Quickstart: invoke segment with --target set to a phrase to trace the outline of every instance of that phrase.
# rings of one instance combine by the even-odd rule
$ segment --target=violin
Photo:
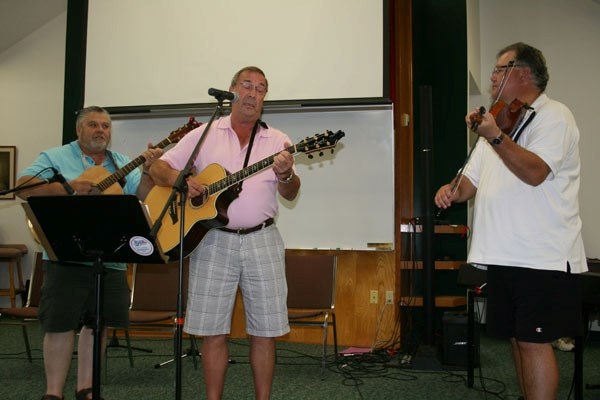
[[[528,110],[532,109],[528,105],[515,98],[509,105],[500,99],[502,93],[515,64],[514,60],[508,63],[509,68],[502,78],[495,98],[490,108],[490,113],[494,118],[498,127],[512,139],[516,141],[519,137],[513,138],[517,130],[520,125],[525,126],[530,122],[535,113],[534,111],[526,122],[524,120]],[[451,183],[451,191],[454,195],[460,185],[463,176],[463,172],[467,165],[481,137],[477,137],[470,150],[462,166]],[[471,130],[476,132],[486,111],[485,107],[481,106],[476,114],[470,116]],[[437,218],[441,215],[443,209],[440,208],[436,213]]]
[[[509,104],[501,100],[497,100],[491,107],[489,112],[494,118],[499,129],[509,136],[512,137],[517,127],[522,120],[530,106],[516,98]],[[471,129],[476,132],[478,127],[482,120],[482,118],[486,111],[484,107],[480,107],[478,113],[473,115],[470,119],[471,123]]]

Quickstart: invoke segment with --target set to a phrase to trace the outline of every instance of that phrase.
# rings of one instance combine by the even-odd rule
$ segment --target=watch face
[[[494,145],[500,145],[498,144],[502,143],[502,136],[496,138],[494,138],[491,143]]]

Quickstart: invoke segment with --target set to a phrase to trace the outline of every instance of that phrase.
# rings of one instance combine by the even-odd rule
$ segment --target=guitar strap
[[[244,169],[247,167],[249,160],[250,155],[253,145],[254,139],[258,130],[259,126],[264,128],[267,129],[268,127],[266,123],[259,119],[258,119],[255,124],[252,131],[247,150],[243,167]],[[241,192],[242,188],[243,180],[241,183],[237,185],[235,189],[236,193],[237,193]]]
[[[113,154],[110,150],[106,150],[106,151],[108,154],[109,158],[113,164],[115,168],[115,171],[119,170],[119,167],[114,158]],[[126,183],[126,179],[124,175],[122,178],[118,180],[118,182],[123,189]]]
[[[263,128],[267,129],[268,127],[266,123],[259,119],[258,119],[255,124],[253,128],[248,146],[244,164],[242,168],[246,168],[248,164],[250,155],[254,140],[256,134],[259,126],[263,127]]]

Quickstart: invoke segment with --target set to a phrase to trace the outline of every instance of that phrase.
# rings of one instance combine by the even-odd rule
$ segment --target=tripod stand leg
[[[133,358],[132,349],[129,336],[127,329],[125,332],[127,347],[129,360],[130,362],[130,367],[133,368],[134,366]],[[115,335],[115,331],[113,331],[113,337],[117,337]]]
[[[126,345],[120,345],[118,337],[117,339],[116,333],[117,329],[113,329],[113,333],[111,338],[109,342],[106,347],[109,348],[122,348],[127,349],[131,369],[134,367],[133,354],[132,350],[142,351],[143,352],[151,353],[154,351],[151,349],[149,349],[131,346],[131,343],[129,333],[127,329],[124,329],[124,333],[126,342]]]
[[[202,357],[198,350],[196,345],[195,338],[190,337],[191,347],[187,349],[184,353],[180,355],[180,360],[190,356],[193,358],[194,367],[197,371],[198,366],[197,361],[197,357]],[[154,368],[157,369],[174,362],[176,359],[175,357],[160,363],[155,364]]]

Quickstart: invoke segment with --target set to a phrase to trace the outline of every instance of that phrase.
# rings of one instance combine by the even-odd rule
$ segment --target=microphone
[[[74,195],[75,193],[74,189],[70,186],[64,177],[59,171],[52,167],[49,168],[54,172],[54,176],[48,180],[48,183],[52,183],[57,182],[61,183],[68,195]]]
[[[219,101],[228,100],[232,103],[238,102],[239,98],[239,94],[236,92],[230,92],[213,88],[211,88],[207,91],[209,95],[214,97]]]

